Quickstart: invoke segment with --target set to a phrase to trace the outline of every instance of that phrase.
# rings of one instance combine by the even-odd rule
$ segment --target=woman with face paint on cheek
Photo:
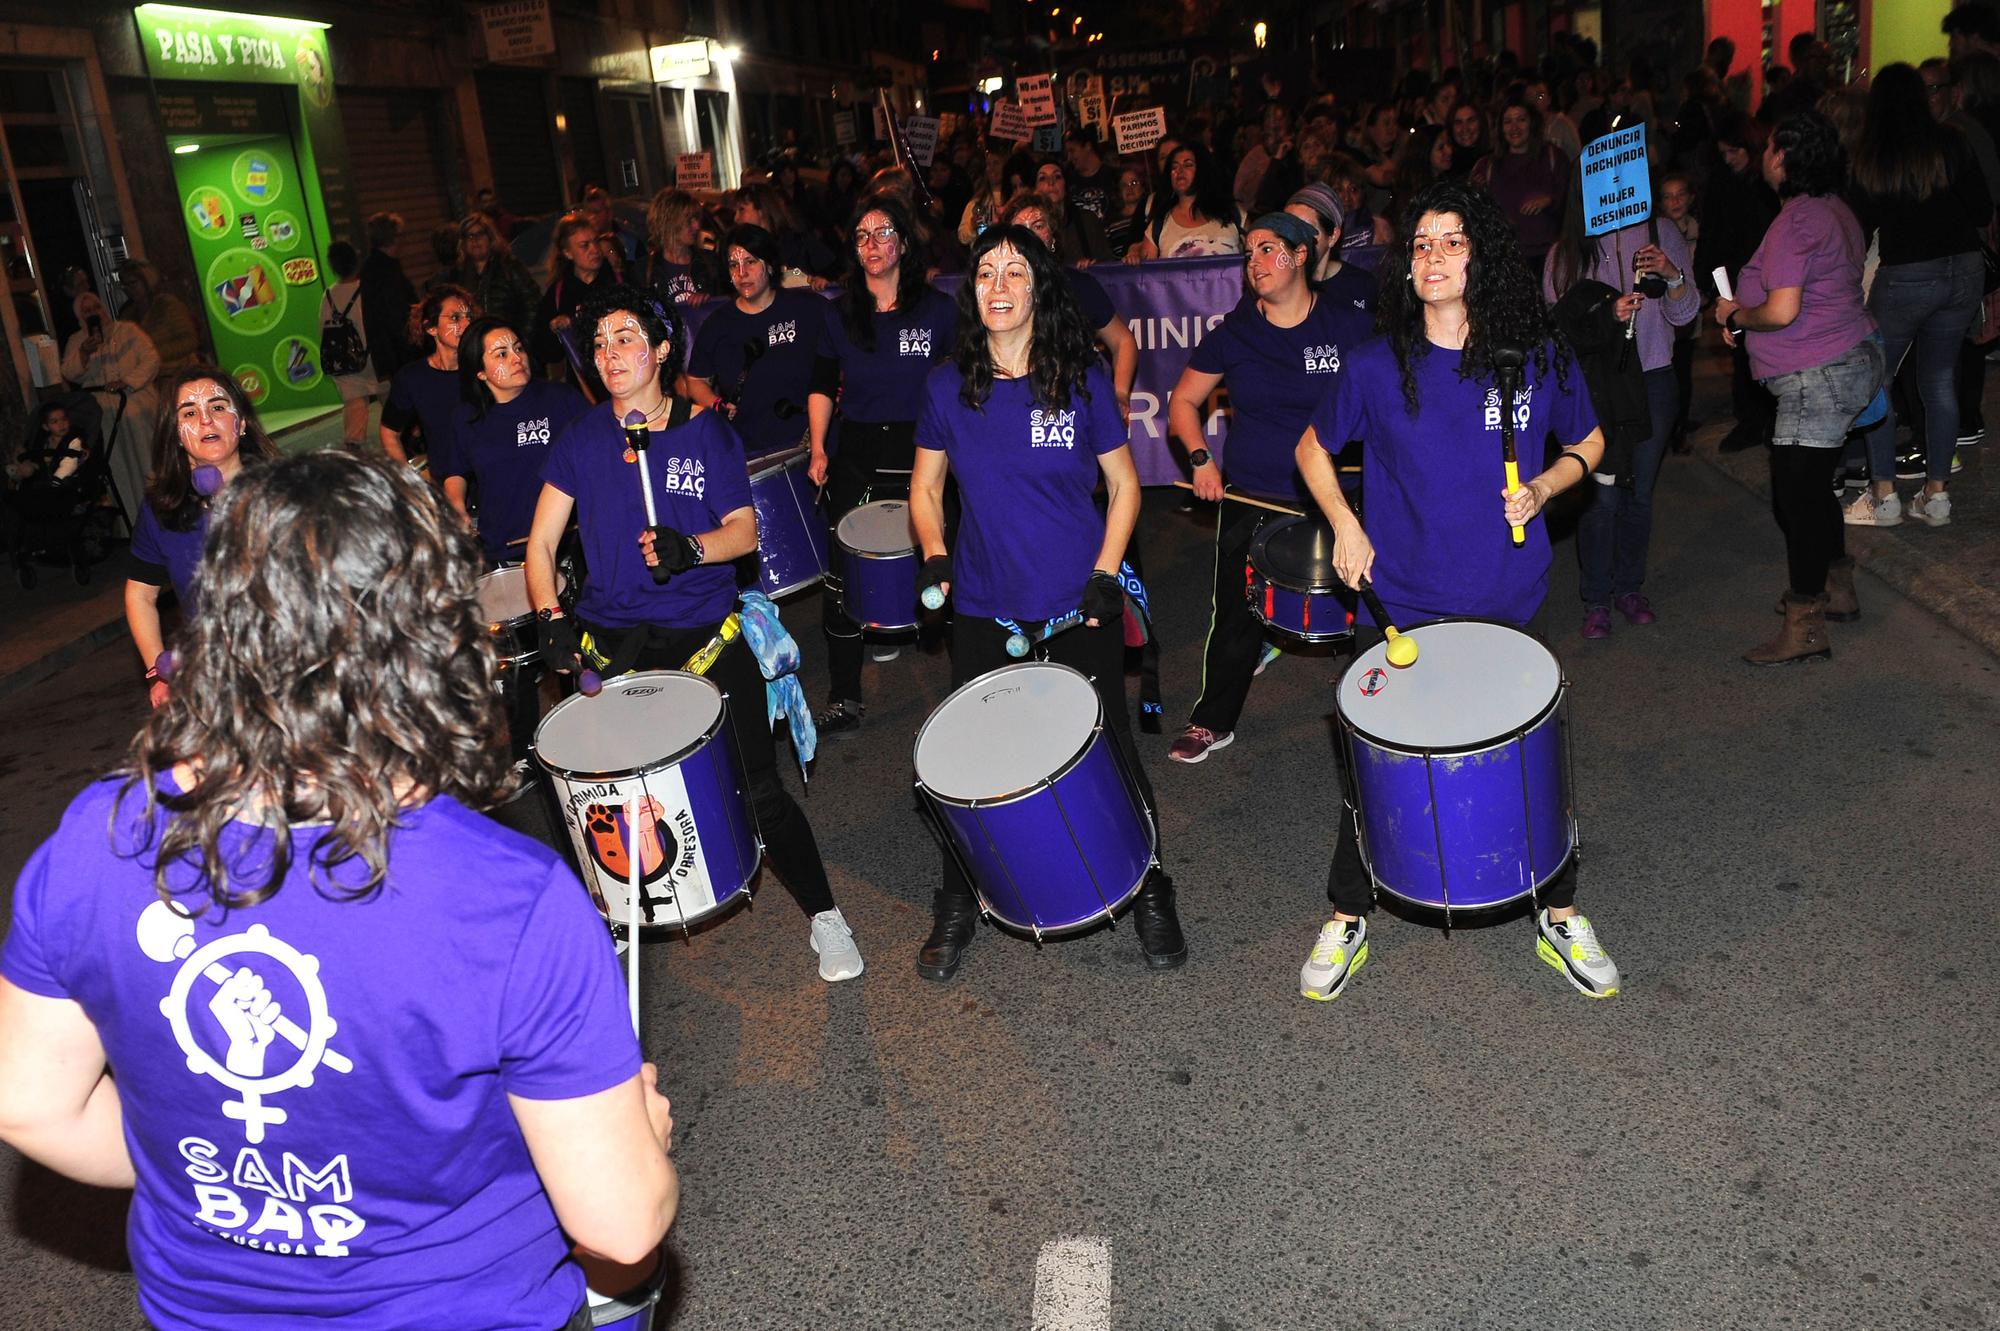
[[[680,669],[713,638],[737,604],[734,561],[756,550],[757,530],[741,440],[720,414],[672,397],[668,391],[681,370],[686,329],[670,299],[655,290],[618,286],[592,295],[577,312],[610,400],[586,412],[561,433],[550,450],[525,554],[528,594],[541,620],[542,659],[552,670],[576,671],[585,633],[611,673],[631,669]],[[858,977],[864,967],[851,931],[835,903],[812,828],[780,781],[762,671],[746,640],[739,635],[727,644],[706,674],[725,692],[754,814],[771,865],[810,920],[809,934],[823,980]],[[556,549],[573,513],[589,576],[576,601],[576,623],[565,616],[555,594]],[[628,447],[625,422],[637,415],[651,434],[648,466],[655,519],[647,513],[638,455]]]
[[[164,411],[154,434],[152,474],[130,545],[124,601],[127,626],[143,663],[151,704],[157,708],[168,697],[171,660],[166,650],[159,608],[160,593],[171,584],[185,618],[198,612],[197,570],[208,526],[210,499],[239,474],[245,462],[275,459],[280,454],[257,422],[246,395],[232,376],[214,366],[196,363],[169,380]]]
[[[1273,213],[1255,219],[1248,232],[1245,272],[1250,293],[1196,348],[1169,399],[1168,416],[1171,434],[1189,456],[1196,495],[1216,502],[1229,492],[1306,512],[1311,502],[1297,471],[1294,450],[1313,410],[1338,376],[1345,356],[1372,335],[1372,298],[1365,307],[1314,289],[1307,277],[1318,235],[1316,226],[1289,213]],[[1217,514],[1210,627],[1206,638],[1201,695],[1168,758],[1195,764],[1230,743],[1265,645],[1264,628],[1251,613],[1244,597],[1244,571],[1253,541],[1275,514],[1246,504],[1225,503]],[[1209,450],[1200,411],[1224,382],[1244,390],[1231,396],[1233,415],[1227,446],[1229,477]]]
[[[1111,383],[1099,365],[1091,332],[1048,245],[1022,226],[990,227],[974,246],[958,302],[962,337],[951,364],[934,369],[923,388],[909,511],[924,567],[919,583],[940,590],[952,601],[951,652],[954,687],[1015,660],[1006,647],[1015,632],[1033,637],[1050,621],[1081,610],[1083,623],[1042,641],[1037,656],[1073,667],[1094,681],[1103,716],[1149,811],[1157,807],[1131,738],[1131,709],[1124,690],[1124,592],[1118,576],[1139,507],[1138,479]],[[974,933],[979,908],[957,857],[947,850],[932,929],[917,958],[919,975],[941,982],[953,976]],[[1157,970],[1181,965],[1187,955],[1169,877],[1156,867],[1136,896],[1131,915],[1147,964]],[[955,475],[964,507],[954,550],[946,546],[945,481]],[[1093,495],[1101,476],[1108,498],[1101,514]]]

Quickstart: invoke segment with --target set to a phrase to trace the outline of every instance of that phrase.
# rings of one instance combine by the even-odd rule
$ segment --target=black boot
[[[1173,881],[1163,870],[1156,868],[1149,872],[1146,883],[1135,899],[1131,919],[1148,967],[1155,969],[1170,969],[1183,965],[1187,956],[1187,949],[1175,906]]]
[[[955,893],[947,889],[939,889],[934,896],[933,908],[934,918],[932,931],[920,950],[916,971],[924,978],[939,982],[950,980],[960,965],[964,951],[973,939],[979,912],[977,904],[972,895]]]

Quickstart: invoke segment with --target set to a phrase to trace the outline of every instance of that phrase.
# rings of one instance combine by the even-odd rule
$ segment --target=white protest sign
[[[925,169],[932,165],[940,131],[940,122],[937,117],[917,115],[904,117],[903,128],[905,144],[912,159]]]
[[[1155,107],[1144,110],[1122,113],[1112,118],[1116,150],[1120,154],[1145,152],[1153,148],[1166,134],[1166,113],[1164,108]]]
[[[857,140],[855,117],[852,110],[843,110],[834,112],[833,121],[837,145],[845,147],[854,145]]]
[[[708,190],[714,188],[713,156],[710,151],[679,154],[676,163],[676,187],[685,190]]]
[[[1625,129],[1614,131],[1584,145],[1578,167],[1581,173],[1587,235],[1598,235],[1646,220],[1651,214],[1652,194],[1644,121]]]
[[[1052,76],[1044,74],[1018,76],[1016,80],[1016,92],[1027,124],[1032,127],[1057,124],[1057,112]]]
[[[1002,99],[993,103],[988,137],[1023,142],[1029,140],[1033,133],[1018,104]]]

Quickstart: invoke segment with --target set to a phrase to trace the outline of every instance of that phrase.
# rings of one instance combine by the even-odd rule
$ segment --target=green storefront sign
[[[320,368],[318,339],[327,274],[324,253],[334,238],[358,234],[324,28],[300,20],[145,4],[133,11],[154,80],[180,84],[159,90],[184,226],[219,361],[242,381],[267,425],[280,426],[339,404],[337,389]]]

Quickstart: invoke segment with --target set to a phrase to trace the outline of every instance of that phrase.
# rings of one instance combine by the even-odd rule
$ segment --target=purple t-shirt
[[[868,352],[854,343],[845,324],[843,311],[836,302],[825,302],[826,354],[839,364],[841,378],[840,413],[844,419],[866,423],[906,422],[916,419],[923,403],[925,378],[934,364],[950,359],[956,328],[956,303],[933,288],[925,287],[912,308],[874,315],[875,348]]]
[[[738,404],[732,422],[743,439],[747,455],[755,457],[800,444],[808,431],[806,407],[814,360],[821,353],[825,331],[824,298],[802,288],[775,291],[771,304],[756,314],[745,313],[733,299],[718,303],[695,336],[687,373]]]
[[[449,475],[477,481],[479,534],[486,558],[497,563],[521,552],[508,544],[528,535],[541,487],[541,471],[553,438],[590,407],[580,392],[565,383],[532,379],[511,402],[491,404],[476,422],[470,406],[461,404],[454,417],[452,443],[444,472],[432,471],[441,480]]]
[[[205,506],[192,529],[185,531],[169,530],[161,521],[150,503],[142,503],[129,548],[132,579],[159,586],[156,569],[164,569],[176,592],[184,614],[193,614],[198,604],[198,569],[210,516]]]
[[[1498,387],[1460,378],[1460,352],[1430,345],[1414,362],[1419,407],[1413,414],[1406,406],[1394,353],[1384,339],[1363,344],[1350,357],[1310,421],[1321,446],[1335,453],[1347,440],[1362,439],[1367,532],[1377,553],[1371,580],[1395,623],[1405,625],[1448,616],[1487,617],[1522,626],[1532,618],[1545,597],[1551,556],[1546,524],[1540,514],[1527,525],[1525,546],[1515,548],[1503,512],[1504,472]],[[1545,437],[1552,431],[1564,447],[1581,441],[1598,425],[1581,369],[1571,359],[1559,377],[1550,347],[1550,373],[1544,377],[1530,356],[1514,406],[1517,451],[1524,480],[1539,472]]]
[[[1254,295],[1248,295],[1197,346],[1189,361],[1189,369],[1226,378],[1231,412],[1228,435],[1221,452],[1226,482],[1256,495],[1293,500],[1300,494],[1294,452],[1316,406],[1323,400],[1346,355],[1371,336],[1372,315],[1324,291],[1318,294],[1305,319],[1292,328],[1278,328],[1265,318]]]
[[[423,451],[428,458],[432,476],[441,476],[450,465],[453,417],[462,403],[457,372],[439,370],[424,360],[403,366],[392,379],[390,393],[382,413],[382,426],[405,436],[413,423],[422,425]],[[406,453],[418,452],[406,442]]]
[[[338,900],[314,887],[304,870],[319,831],[295,828],[293,871],[276,895],[255,907],[180,921],[155,897],[150,855],[134,854],[145,801],[134,792],[109,832],[118,780],[86,788],[20,875],[0,972],[28,993],[77,1002],[98,1030],[117,1080],[137,1183],[126,1234],[144,1315],[163,1331],[454,1326],[549,1331],[581,1304],[585,1290],[506,1097],[561,1101],[599,1093],[632,1077],[640,1063],[612,945],[583,888],[553,852],[442,796],[404,815],[388,839],[388,882],[369,900]],[[224,832],[225,854],[257,857],[264,835],[241,823]],[[359,882],[356,860],[329,872],[334,886]],[[178,871],[168,881],[185,891],[194,875]]]
[[[1812,197],[1800,195],[1786,201],[1736,282],[1737,300],[1746,309],[1764,304],[1771,289],[1801,287],[1800,311],[1793,323],[1782,329],[1748,332],[1746,346],[1753,374],[1761,380],[1828,363],[1855,347],[1877,328],[1866,308],[1860,282],[1866,247],[1858,220],[1845,202],[1833,196]]]
[[[958,396],[964,379],[955,365],[945,364],[930,372],[916,429],[917,448],[945,452],[964,504],[953,561],[952,592],[960,612],[982,617],[1043,620],[1077,609],[1103,543],[1105,524],[1093,498],[1099,474],[1098,457],[1126,445],[1128,438],[1109,377],[1098,367],[1088,370],[1084,395],[1074,395],[1067,409],[1049,410],[1034,405],[1027,380],[996,380],[982,412],[966,407]]]
[[[625,461],[625,435],[614,418],[613,403],[605,402],[587,412],[558,436],[543,467],[542,480],[576,501],[578,529],[589,572],[576,613],[587,622],[615,629],[645,625],[679,628],[718,625],[736,604],[734,565],[727,563],[704,563],[656,585],[637,540],[647,524],[638,464]],[[655,431],[647,459],[659,523],[689,536],[713,531],[729,513],[753,505],[741,439],[719,413],[704,410],[676,429]]]

